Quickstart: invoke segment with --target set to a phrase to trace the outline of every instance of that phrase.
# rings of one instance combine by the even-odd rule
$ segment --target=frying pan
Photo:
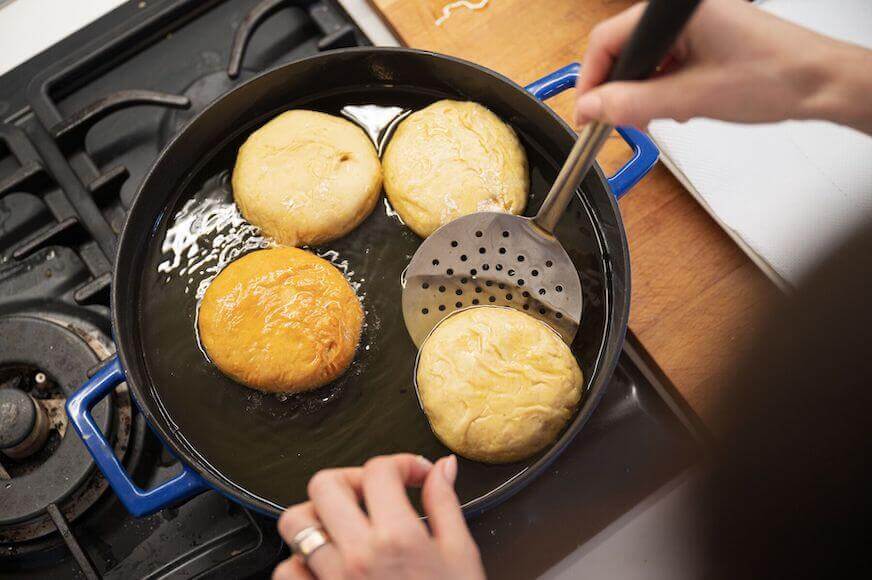
[[[575,132],[541,101],[575,85],[579,65],[571,64],[524,88],[485,67],[444,55],[400,48],[354,48],[323,53],[267,71],[227,93],[193,119],[166,147],[141,185],[119,240],[110,304],[118,353],[68,400],[67,409],[72,424],[128,511],[143,516],[211,488],[249,507],[277,516],[285,506],[304,500],[307,481],[320,468],[360,464],[378,453],[411,452],[434,458],[449,453],[435,438],[418,406],[412,379],[416,351],[403,325],[400,276],[421,240],[404,227],[386,205],[380,206],[353,233],[314,252],[330,250],[347,262],[350,277],[360,282],[367,323],[356,361],[340,380],[308,395],[286,399],[249,390],[219,373],[199,348],[196,333],[197,298],[185,276],[169,276],[158,269],[167,256],[161,246],[184,205],[207,191],[230,200],[226,178],[240,144],[255,129],[285,109],[306,108],[337,114],[346,105],[372,104],[417,109],[443,97],[483,103],[515,129],[528,154],[531,178],[530,215],[538,208],[575,139]],[[635,152],[631,160],[608,180],[597,165],[588,174],[555,232],[584,280],[584,321],[571,346],[585,376],[583,401],[572,422],[549,448],[526,461],[507,465],[486,465],[461,459],[456,490],[468,516],[510,497],[544,470],[579,433],[601,399],[621,350],[628,319],[630,276],[627,243],[616,201],[656,163],[657,149],[640,131],[622,127],[619,132]],[[182,463],[181,473],[153,489],[142,490],[131,479],[91,416],[90,410],[124,380],[153,430]]]

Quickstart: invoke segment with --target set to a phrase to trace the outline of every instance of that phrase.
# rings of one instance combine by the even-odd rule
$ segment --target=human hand
[[[872,108],[867,104],[872,81],[868,72],[872,66],[872,51],[825,37],[771,15],[742,0],[704,0],[674,45],[659,74],[651,79],[635,82],[605,82],[614,61],[629,38],[645,7],[644,3],[638,4],[593,28],[578,80],[575,119],[577,126],[596,119],[614,125],[631,125],[643,127],[653,118],[670,118],[682,121],[699,116],[739,122],[753,123],[806,118],[828,119],[872,133]]]
[[[273,575],[274,580],[307,579],[440,579],[444,578],[477,580],[485,578],[478,550],[469,532],[453,487],[457,472],[457,460],[453,455],[440,460],[434,465],[423,457],[404,454],[372,458],[363,467],[324,470],[314,475],[307,486],[310,501],[287,508],[277,524],[282,537],[288,543],[304,528],[322,525],[331,541],[310,554],[307,564],[296,554],[278,566]],[[408,500],[405,486],[421,486],[424,509],[428,518],[429,530]],[[361,500],[365,503],[366,511],[361,508]]]

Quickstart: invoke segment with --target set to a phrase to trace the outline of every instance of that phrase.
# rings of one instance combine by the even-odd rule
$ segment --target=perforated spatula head
[[[582,311],[582,290],[577,271],[567,253],[553,234],[556,225],[613,127],[597,122],[587,125],[580,135],[536,216],[531,218],[492,212],[479,212],[461,217],[439,228],[420,245],[404,273],[403,312],[407,328],[415,344],[420,347],[433,328],[454,311],[471,306],[491,304],[518,308],[544,321],[557,331],[567,343],[571,343],[577,331]],[[700,0],[651,0],[611,73],[610,80],[637,80],[649,76],[662,61]]]
[[[435,325],[456,310],[479,305],[510,306],[543,320],[555,329],[565,341],[571,342],[577,330],[582,307],[581,284],[576,270],[567,253],[556,239],[533,226],[531,219],[497,212],[478,212],[457,219],[441,227],[422,244],[411,260],[404,277],[403,314],[411,338],[419,348]]]

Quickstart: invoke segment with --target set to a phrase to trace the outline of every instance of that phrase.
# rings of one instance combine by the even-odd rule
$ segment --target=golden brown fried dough
[[[199,337],[208,355],[222,372],[246,386],[269,392],[298,392],[316,388],[332,381],[342,374],[353,360],[362,328],[363,312],[357,296],[344,276],[330,263],[304,250],[286,247],[278,247],[251,253],[233,262],[219,274],[207,289],[199,307],[198,320]]]

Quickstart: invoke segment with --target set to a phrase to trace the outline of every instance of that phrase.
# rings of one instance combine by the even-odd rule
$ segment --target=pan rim
[[[154,387],[139,360],[143,355],[135,353],[134,344],[124,345],[125,337],[137,328],[137,321],[126,320],[121,313],[121,301],[139,296],[130,281],[119,279],[120,271],[117,265],[124,258],[133,259],[143,240],[129,232],[134,228],[132,217],[144,202],[143,191],[150,186],[159,170],[167,163],[176,145],[200,119],[222,104],[229,96],[278,71],[304,63],[333,58],[338,54],[356,53],[385,54],[406,54],[458,64],[491,77],[535,103],[573,139],[577,136],[569,125],[546,104],[504,75],[467,60],[430,51],[400,47],[356,47],[328,51],[275,66],[256,75],[221,96],[195,115],[163,148],[138,187],[117,243],[110,306],[117,353],[132,393],[140,410],[160,440],[186,465],[193,469],[212,488],[243,505],[277,517],[284,509],[235,484],[214,467],[176,432],[167,429],[159,414],[168,412],[154,409],[143,394]],[[605,261],[605,273],[613,295],[623,294],[623,300],[608,300],[604,339],[598,355],[601,365],[590,385],[587,399],[558,439],[528,467],[492,490],[462,505],[466,517],[472,517],[507,499],[519,491],[544,471],[556,459],[583,428],[601,399],[617,364],[627,328],[630,300],[630,268],[628,244],[617,202],[599,166],[595,163],[594,172],[605,189],[619,232],[620,247],[609,248],[611,253],[619,252],[624,258],[622,271],[616,273],[613,261]],[[620,291],[613,288],[616,274],[624,281],[624,289]]]

